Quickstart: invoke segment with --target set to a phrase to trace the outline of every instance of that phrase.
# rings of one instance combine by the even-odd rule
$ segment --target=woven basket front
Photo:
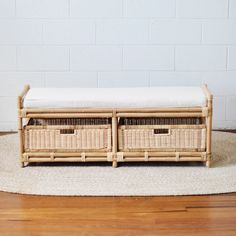
[[[111,128],[97,128],[79,129],[75,129],[73,133],[66,133],[65,127],[62,127],[62,129],[28,129],[24,131],[25,143],[25,148],[31,150],[52,150],[56,149],[77,150],[105,150],[103,149],[110,150],[111,148]],[[62,130],[65,132],[60,131]]]
[[[197,129],[197,128],[192,129],[190,128],[166,128],[162,130],[168,130],[168,133],[156,132],[154,131],[158,130],[156,126],[152,128],[152,127],[147,128],[144,126],[138,126],[137,128],[133,127],[125,128],[119,128],[118,133],[119,151],[140,150],[157,149],[155,150],[162,149],[165,151],[165,149],[173,149],[177,151],[180,150],[204,150],[206,147],[206,128],[201,128]]]
[[[31,119],[28,123],[24,128],[24,146],[27,151],[36,150],[46,151],[49,150],[83,150],[100,151],[111,150],[111,123],[110,119],[104,119],[96,118],[98,119],[84,118],[68,118],[64,119],[57,118],[53,119]]]

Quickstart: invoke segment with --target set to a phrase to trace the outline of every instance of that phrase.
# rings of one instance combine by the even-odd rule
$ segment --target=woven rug
[[[221,132],[213,132],[213,153],[212,168],[207,168],[201,163],[182,163],[173,162],[163,163],[159,162],[153,163],[120,163],[118,168],[112,168],[110,163],[66,163],[32,164],[25,168],[21,168],[19,163],[18,146],[18,137],[16,134],[0,136],[0,190],[9,192],[29,194],[46,195],[85,196],[147,196],[170,195],[182,195],[211,194],[232,192],[236,192],[236,134]]]

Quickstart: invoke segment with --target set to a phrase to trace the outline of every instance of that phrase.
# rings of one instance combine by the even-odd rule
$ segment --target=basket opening
[[[153,133],[154,131],[154,134],[169,134],[169,129],[154,129]]]
[[[111,124],[111,118],[53,118],[41,119],[31,118],[28,123],[28,125],[36,126],[55,125],[104,125]]]
[[[61,129],[60,132],[60,134],[74,134],[75,132],[75,130],[73,129]]]
[[[197,125],[204,124],[204,119],[200,117],[159,117],[141,118],[139,117],[135,118],[131,117],[133,118],[121,118],[119,121],[119,125]]]

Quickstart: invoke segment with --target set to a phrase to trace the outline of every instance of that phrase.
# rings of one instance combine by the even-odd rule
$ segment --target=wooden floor
[[[216,195],[200,196],[157,197],[47,197],[13,194],[0,192],[0,236],[17,235],[15,236],[40,235],[58,236],[63,235],[123,235],[146,235],[190,235],[236,235],[236,193]]]
[[[43,197],[11,194],[2,192],[0,195],[0,235],[25,235],[94,235],[187,235],[236,235],[236,194],[227,194],[211,196],[160,197]]]

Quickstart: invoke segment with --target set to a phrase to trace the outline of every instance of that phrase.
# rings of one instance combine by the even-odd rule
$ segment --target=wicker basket
[[[110,119],[31,119],[28,124],[28,125],[24,127],[24,146],[27,151],[38,151],[36,150],[50,151],[54,150],[56,151],[60,151],[64,150],[69,151],[76,151],[80,150],[93,151],[107,151],[111,150],[111,123]]]
[[[120,120],[120,124],[125,124],[129,123],[129,125],[120,125],[118,131],[118,147],[119,151],[132,151],[149,150],[176,151],[205,151],[206,145],[206,131],[205,124],[202,124],[202,120],[198,118],[161,118],[137,119],[133,118],[131,119],[127,119],[124,121]],[[137,123],[141,124],[143,125],[137,125]],[[170,125],[166,124],[170,122]]]

